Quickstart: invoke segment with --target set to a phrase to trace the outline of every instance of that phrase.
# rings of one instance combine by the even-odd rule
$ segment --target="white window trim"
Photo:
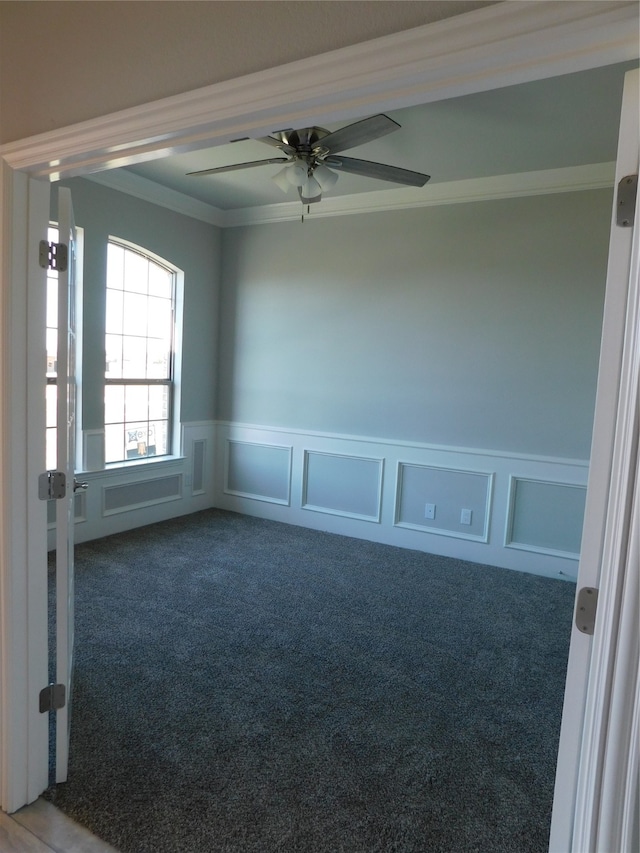
[[[103,462],[104,470],[115,470],[140,465],[151,465],[169,461],[176,461],[182,458],[181,430],[182,362],[184,302],[184,272],[169,260],[140,245],[121,237],[110,234],[107,240],[107,245],[112,243],[142,255],[151,261],[172,271],[175,283],[174,300],[173,366],[172,368],[170,420],[169,427],[170,434],[168,454],[123,461]],[[103,422],[102,439],[103,447],[102,458],[105,459],[105,426]],[[103,375],[104,388],[107,380]],[[107,289],[105,280],[105,296]]]

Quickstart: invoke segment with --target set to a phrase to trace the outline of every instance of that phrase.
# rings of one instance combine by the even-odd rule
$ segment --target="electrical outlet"
[[[431,520],[435,519],[436,505],[428,502],[425,506],[425,518]]]
[[[464,508],[461,510],[460,523],[466,525],[471,525],[472,521],[472,510],[470,509]]]

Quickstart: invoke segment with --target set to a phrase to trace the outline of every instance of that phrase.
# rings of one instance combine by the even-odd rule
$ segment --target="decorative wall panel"
[[[579,557],[586,495],[586,490],[584,486],[524,478],[512,477],[510,485],[510,508],[507,524],[506,546],[552,554],[563,554],[574,557]]]
[[[103,487],[103,515],[125,512],[136,507],[149,506],[174,500],[179,500],[182,496],[182,474],[174,474],[174,475],[134,481],[118,485]]]
[[[225,493],[288,505],[290,501],[291,455],[291,448],[287,447],[232,440],[227,441],[227,455]]]
[[[483,541],[487,541],[492,478],[491,474],[411,464],[400,463],[398,467],[398,486],[396,510],[396,524],[439,534]]]
[[[205,439],[193,440],[192,467],[192,494],[202,494],[205,490],[205,473],[206,445],[207,443]]]
[[[380,521],[383,460],[354,456],[313,451],[305,451],[303,498],[303,508],[377,522]]]

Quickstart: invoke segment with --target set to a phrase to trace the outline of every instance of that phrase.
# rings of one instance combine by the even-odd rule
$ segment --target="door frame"
[[[0,444],[2,479],[0,497],[0,789],[2,809],[12,810],[36,798],[48,781],[48,714],[39,714],[39,692],[48,682],[48,659],[46,502],[38,499],[38,474],[45,470],[44,442],[37,428],[44,425],[43,367],[46,354],[44,335],[46,274],[26,247],[47,238],[50,186],[43,181],[32,181],[24,173],[11,173],[5,163],[0,168],[2,282],[0,308],[0,380],[2,387],[0,402]],[[28,315],[43,329],[42,340],[30,347],[26,334]],[[12,233],[11,241],[7,240],[9,229]]]
[[[639,486],[637,470],[638,384],[640,373],[640,292],[638,246],[640,227],[637,215],[635,227],[617,226],[615,203],[613,207],[591,459],[577,588],[594,587],[599,590],[597,621],[593,637],[580,632],[574,619],[568,664],[551,830],[551,851],[628,850],[611,814],[622,805],[627,792],[617,775],[628,773],[627,757],[633,753],[630,715],[640,714],[640,702],[634,696],[637,689],[637,653],[639,633],[637,573],[634,569],[633,547],[637,547],[638,525],[632,525],[632,508]],[[627,175],[638,173],[640,142],[639,120],[640,70],[626,74],[615,174],[616,185]],[[605,778],[609,794],[601,799],[600,792]],[[626,803],[622,808],[627,818],[634,811]]]
[[[638,58],[636,1],[610,0],[603,2],[503,2],[431,24],[189,92],[11,143],[0,148],[2,275],[0,378],[0,432],[4,485],[0,493],[0,593],[0,807],[11,812],[38,795],[42,770],[31,765],[27,756],[40,754],[43,727],[31,708],[33,697],[24,687],[24,672],[33,673],[32,681],[42,676],[42,629],[29,605],[42,599],[41,546],[30,557],[29,542],[45,537],[46,525],[38,518],[33,530],[24,524],[13,496],[26,491],[27,469],[26,407],[22,366],[28,356],[26,311],[17,310],[29,286],[27,274],[27,215],[31,199],[26,176],[54,180],[106,170],[157,155],[226,142],[241,136],[263,136],[277,127],[352,119],[376,112],[468,94]]]

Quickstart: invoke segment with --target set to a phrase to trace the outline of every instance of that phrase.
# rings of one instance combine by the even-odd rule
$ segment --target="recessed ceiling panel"
[[[388,112],[401,128],[381,138],[343,152],[348,156],[431,174],[431,184],[466,179],[615,161],[620,105],[624,72],[638,63],[631,62]],[[276,147],[251,139],[128,166],[128,171],[224,210],[251,207],[294,201],[298,198],[295,186],[285,194],[271,179],[282,168],[276,163],[216,175],[188,176],[190,172],[279,156]],[[399,184],[341,173],[337,182],[323,197],[335,197],[397,188]],[[332,132],[350,122],[326,126]]]

